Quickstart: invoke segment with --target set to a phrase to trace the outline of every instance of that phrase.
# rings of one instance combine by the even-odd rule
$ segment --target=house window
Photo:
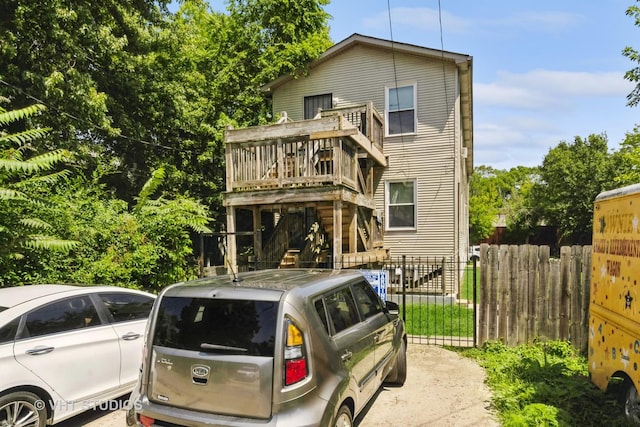
[[[333,108],[333,97],[331,93],[325,94],[312,96],[308,96],[304,97],[304,120],[313,119],[317,114],[319,109],[326,110]]]
[[[386,105],[387,117],[386,124],[387,136],[416,133],[416,84],[393,87],[386,87]]]
[[[416,229],[416,183],[414,179],[407,181],[387,181],[386,186],[386,229],[391,230]]]

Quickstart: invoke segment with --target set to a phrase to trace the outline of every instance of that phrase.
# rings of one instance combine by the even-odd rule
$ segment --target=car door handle
[[[130,332],[120,337],[124,340],[129,341],[138,339],[141,335],[142,334],[131,332]]]
[[[348,350],[343,354],[341,356],[342,361],[348,361],[352,356],[352,352]]]
[[[34,348],[27,350],[26,353],[28,355],[40,355],[49,353],[53,351],[55,347],[43,346],[38,346]]]

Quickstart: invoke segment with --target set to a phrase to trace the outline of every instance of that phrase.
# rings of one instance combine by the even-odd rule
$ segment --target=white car
[[[474,261],[479,261],[480,257],[480,247],[479,245],[475,245],[473,246],[469,246],[469,260],[471,261],[476,260]]]
[[[113,399],[123,396],[131,391],[138,377],[146,323],[155,298],[152,294],[131,289],[108,286],[32,285],[0,289],[0,426],[26,426],[43,427],[47,424],[54,424],[86,410],[111,404]]]

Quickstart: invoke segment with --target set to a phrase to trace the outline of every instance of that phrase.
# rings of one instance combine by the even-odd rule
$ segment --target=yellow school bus
[[[589,334],[588,365],[591,379],[600,389],[605,390],[611,385],[619,387],[627,416],[636,422],[640,421],[640,347],[640,183],[601,193],[596,197],[594,205],[591,280],[589,315]]]

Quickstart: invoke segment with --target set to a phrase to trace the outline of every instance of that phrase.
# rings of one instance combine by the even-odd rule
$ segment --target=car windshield
[[[165,297],[160,305],[153,344],[158,346],[197,351],[235,353],[256,356],[266,356],[273,357],[274,351],[276,322],[278,303],[271,301],[231,300],[179,297]]]

